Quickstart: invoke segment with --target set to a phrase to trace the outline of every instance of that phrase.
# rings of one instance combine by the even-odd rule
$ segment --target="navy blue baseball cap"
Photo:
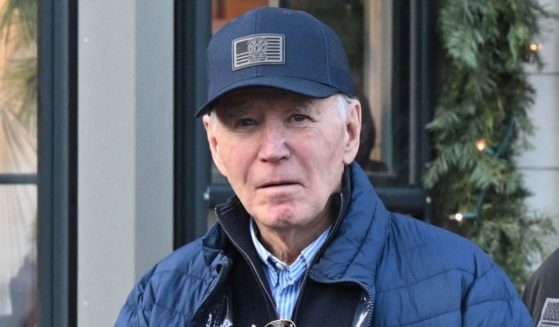
[[[248,12],[227,24],[214,35],[207,48],[208,70],[208,95],[207,102],[195,112],[198,117],[208,112],[214,102],[226,93],[249,86],[261,86],[277,88],[316,98],[325,98],[337,93],[342,93],[350,97],[355,97],[347,57],[340,40],[332,29],[308,13],[283,8],[269,7],[261,7]]]

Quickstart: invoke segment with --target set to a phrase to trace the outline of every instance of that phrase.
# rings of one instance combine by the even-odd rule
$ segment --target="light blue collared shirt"
[[[251,218],[250,227],[250,232],[256,251],[262,262],[264,269],[277,309],[278,316],[283,319],[291,319],[292,314],[303,280],[305,274],[318,250],[325,242],[331,230],[331,226],[326,229],[319,237],[305,248],[294,262],[290,265],[283,262],[274,256],[262,245],[257,236],[253,221]]]

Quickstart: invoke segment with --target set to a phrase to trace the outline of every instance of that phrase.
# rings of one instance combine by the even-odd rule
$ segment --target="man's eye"
[[[301,114],[295,114],[291,116],[291,119],[296,122],[301,122],[307,120],[309,117],[305,115]]]
[[[238,120],[237,121],[235,125],[237,126],[235,127],[247,127],[256,125],[256,121],[254,119],[248,118],[243,118]]]

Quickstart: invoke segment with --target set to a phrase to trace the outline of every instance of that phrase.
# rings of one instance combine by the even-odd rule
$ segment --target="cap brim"
[[[264,87],[271,87],[293,92],[296,93],[314,98],[326,98],[340,91],[338,89],[322,84],[313,81],[305,80],[299,78],[281,77],[255,77],[249,79],[240,81],[236,83],[232,84],[216,93],[203,105],[196,112],[195,117],[199,117],[205,114],[216,100],[227,93],[236,90],[247,87],[253,87],[257,86]]]

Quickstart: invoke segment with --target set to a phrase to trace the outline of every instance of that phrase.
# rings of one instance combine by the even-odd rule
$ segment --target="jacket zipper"
[[[267,290],[266,285],[258,273],[258,271],[254,264],[248,255],[246,254],[228,231],[225,227],[221,229],[225,232],[229,239],[249,264],[249,265],[259,284],[262,290],[265,294],[269,303],[272,307],[277,316],[277,308],[275,302],[272,297]],[[216,209],[216,214],[219,215],[219,210]]]
[[[374,317],[374,298],[369,290],[365,284],[359,281],[350,279],[346,280],[338,280],[334,281],[328,280],[318,280],[313,278],[314,281],[325,284],[335,284],[350,283],[354,283],[361,287],[365,291],[368,296],[367,307],[371,314],[368,317],[367,324],[364,326],[372,326],[372,322]],[[292,320],[296,321],[297,316],[300,305],[300,300],[302,297],[307,280],[309,278],[308,273],[309,270],[306,271],[304,278],[292,316]],[[341,223],[341,217],[345,203],[344,193],[339,193],[340,199],[340,208],[338,214],[336,221],[335,219],[336,224],[335,228],[332,230],[331,235],[334,235],[338,228]],[[329,239],[325,244],[313,258],[310,266],[309,264],[309,269],[318,257],[320,256],[328,244]]]

